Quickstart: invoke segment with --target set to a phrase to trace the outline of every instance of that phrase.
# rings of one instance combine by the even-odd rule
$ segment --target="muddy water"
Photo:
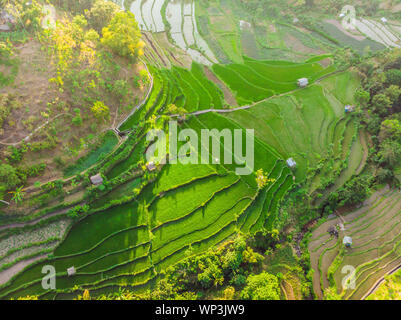
[[[144,0],[142,3],[141,12],[142,10],[142,15],[144,22],[146,26],[147,31],[150,31],[155,32],[156,28],[153,22],[152,12],[152,8],[154,3],[154,0]]]
[[[146,31],[146,26],[143,20],[142,14],[141,11],[141,0],[134,0],[134,1],[131,5],[130,11],[133,13],[137,21],[139,26],[141,29]]]
[[[155,0],[152,12],[153,20],[155,28],[155,32],[161,32],[165,31],[165,25],[164,25],[162,16],[161,11],[164,4],[166,0]]]

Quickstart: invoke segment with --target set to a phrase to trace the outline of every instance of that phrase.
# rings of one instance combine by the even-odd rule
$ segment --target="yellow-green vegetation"
[[[380,285],[372,294],[367,297],[367,300],[400,300],[401,296],[401,272],[399,270],[393,274],[385,276],[383,281]]]
[[[105,27],[102,32],[103,34],[102,43],[111,49],[115,53],[124,57],[128,57],[134,61],[145,53],[143,50],[145,43],[140,39],[141,35],[137,23],[133,14],[129,12],[117,12],[110,22],[110,24]]]
[[[311,265],[314,270],[313,281],[315,294],[321,298],[328,288],[337,293],[342,299],[360,299],[365,296],[380,278],[400,264],[399,246],[399,231],[400,191],[383,189],[377,192],[370,198],[365,206],[339,218],[330,218],[314,230],[309,245],[311,260]],[[355,272],[355,286],[343,287],[344,278],[350,275],[347,266],[351,266]],[[350,249],[343,248],[343,236],[352,236],[353,243]],[[337,228],[339,233],[338,238],[328,233],[329,227]],[[338,226],[340,222],[345,230]]]
[[[31,33],[20,41],[13,41],[13,36],[0,44],[1,84],[0,131],[1,150],[0,163],[10,166],[10,178],[16,171],[18,178],[17,183],[1,183],[1,199],[10,202],[12,189],[18,187],[29,188],[35,184],[40,185],[48,180],[62,178],[62,172],[79,158],[92,153],[112,124],[120,121],[129,113],[135,102],[143,98],[149,86],[146,68],[139,60],[142,54],[140,49],[143,45],[140,32],[132,15],[122,13],[115,19],[119,7],[104,0],[89,1],[78,10],[72,2],[64,2],[62,7],[53,8],[57,15],[58,22],[44,29],[40,26],[44,10],[40,1],[33,1],[31,5],[19,0],[8,1],[9,15],[18,14],[17,22],[11,34]],[[122,40],[127,39],[131,53],[126,58],[120,49],[117,55],[113,51],[113,40],[117,34]],[[27,210],[27,206],[22,202],[17,206],[12,205],[4,208],[7,212],[17,214]],[[104,38],[102,29],[110,25],[106,43],[101,43]],[[62,10],[68,7],[76,12],[74,16]],[[126,33],[117,30],[122,23],[127,28]],[[110,152],[113,148],[107,148],[102,151]],[[94,164],[99,158],[84,169]]]

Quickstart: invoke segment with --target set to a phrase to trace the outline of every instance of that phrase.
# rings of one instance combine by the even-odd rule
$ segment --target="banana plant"
[[[20,187],[19,187],[14,191],[8,192],[13,195],[12,200],[13,201],[17,204],[21,202],[22,202],[23,198],[25,194],[24,191],[23,186]]]

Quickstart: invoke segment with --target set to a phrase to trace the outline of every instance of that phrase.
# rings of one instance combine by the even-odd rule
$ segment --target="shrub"
[[[97,119],[102,120],[108,119],[110,115],[110,111],[108,106],[106,106],[103,102],[99,101],[98,101],[96,102],[95,102],[91,109],[92,112]]]

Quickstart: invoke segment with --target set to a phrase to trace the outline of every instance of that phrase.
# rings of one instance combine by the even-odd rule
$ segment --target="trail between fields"
[[[211,109],[201,110],[191,113],[185,115],[196,115],[194,116],[205,114],[212,112],[217,113],[229,113],[237,111],[250,109],[256,105],[278,97],[290,94],[303,89],[299,88],[295,89],[295,90],[272,96],[249,105],[227,109]],[[0,226],[0,231],[5,229],[20,228],[30,225],[34,225],[45,219],[66,213],[72,207],[69,207],[54,211],[27,222],[18,222],[6,225]],[[113,122],[113,127],[109,129],[116,133],[118,137],[121,137],[121,132],[119,129],[132,115],[146,103],[154,87],[154,79],[148,68],[147,64],[143,61],[146,70],[147,70],[150,80],[150,87],[143,101],[136,106],[131,111],[121,122],[116,128]],[[10,268],[0,272],[0,285],[5,281],[22,270],[27,266],[44,257],[42,256],[39,256],[22,261]],[[63,115],[72,115],[67,113],[63,113],[47,121],[39,127],[37,128],[26,137],[19,142],[13,143],[8,143],[0,142],[0,144],[15,146],[21,144],[21,143],[30,139],[32,135],[52,121]],[[329,75],[325,75],[313,83],[318,83]],[[180,115],[170,115],[172,118],[182,116]],[[298,255],[302,252],[298,247],[297,253]],[[73,205],[80,205],[85,204],[85,200],[83,203]],[[301,234],[299,241],[304,237]],[[74,177],[71,177],[64,181],[72,179]],[[85,172],[91,168],[84,171]],[[120,146],[121,140],[119,144]]]
[[[33,263],[47,257],[47,254],[43,255],[41,255],[25,260],[23,260],[15,264],[11,267],[2,271],[0,271],[0,285],[7,283],[14,275],[20,272]]]
[[[150,79],[150,86],[148,91],[145,97],[142,102],[132,109],[130,113],[125,117],[117,127],[111,128],[114,132],[116,132],[119,137],[121,133],[119,129],[134,113],[146,103],[153,89],[154,84],[154,80],[152,75],[149,71],[147,64],[143,61],[142,61],[144,65]]]
[[[38,127],[28,135],[24,138],[18,142],[12,143],[2,142],[5,140],[1,141],[0,140],[0,144],[8,146],[16,146],[21,144],[21,143],[29,141],[32,136],[38,131],[40,130],[48,124],[53,121],[57,119],[58,117],[68,115],[72,117],[72,115],[68,113],[62,113],[60,114],[59,114],[53,118],[48,120],[40,126]]]
[[[376,282],[368,291],[361,299],[361,300],[365,300],[369,295],[373,294],[376,290],[384,281],[386,276],[392,275],[393,274],[399,270],[401,269],[401,264],[390,271],[378,280]]]
[[[191,115],[195,116],[204,114],[212,112],[217,113],[229,113],[241,110],[246,110],[264,102],[280,97],[284,96],[289,95],[300,90],[303,90],[303,88],[297,88],[297,89],[268,97],[259,101],[253,103],[249,105],[227,109],[207,109],[185,114],[186,115]],[[341,72],[342,71],[338,71],[331,73],[320,78],[316,80],[313,84],[316,84],[320,82],[329,76],[331,76],[334,74]],[[168,116],[174,118],[178,117],[180,117],[183,115],[176,114],[173,114]]]
[[[31,226],[36,224],[45,219],[56,216],[61,215],[66,213],[73,207],[81,205],[83,205],[87,202],[81,202],[55,211],[45,214],[35,219],[24,222],[17,222],[5,225],[0,226],[0,231],[7,229],[20,228],[22,228],[26,226]]]

